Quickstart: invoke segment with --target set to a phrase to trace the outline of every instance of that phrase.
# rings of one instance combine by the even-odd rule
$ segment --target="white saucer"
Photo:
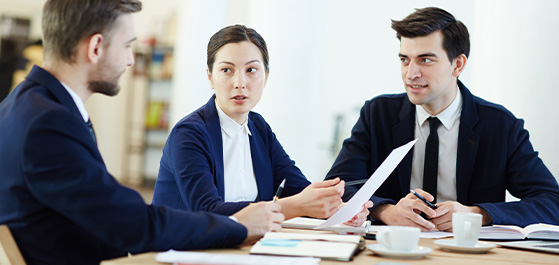
[[[391,258],[410,259],[418,259],[432,252],[431,248],[420,246],[418,246],[410,252],[396,251],[386,249],[385,247],[379,244],[367,245],[367,249],[373,252],[378,255]]]
[[[440,240],[436,240],[433,242],[437,245],[442,249],[447,251],[451,251],[469,253],[485,253],[496,247],[496,244],[486,242],[478,241],[475,246],[469,247],[456,245],[455,240],[453,239],[444,239]]]

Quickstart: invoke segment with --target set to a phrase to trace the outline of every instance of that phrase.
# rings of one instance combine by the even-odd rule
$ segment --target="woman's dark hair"
[[[453,15],[442,9],[434,7],[429,7],[421,9],[416,9],[416,11],[400,21],[392,20],[392,27],[397,33],[397,37],[400,41],[402,37],[409,38],[420,37],[428,35],[441,29],[443,36],[443,48],[447,53],[448,58],[451,62],[461,54],[465,54],[467,58],[469,55],[470,47],[469,34],[465,25],[461,22],[455,19]]]
[[[247,27],[243,25],[233,25],[224,28],[220,30],[211,37],[207,49],[207,65],[211,74],[215,58],[217,53],[219,49],[227,44],[232,43],[237,43],[245,41],[249,41],[258,47],[262,54],[264,67],[267,74],[269,71],[269,57],[266,43],[260,34],[253,29]]]

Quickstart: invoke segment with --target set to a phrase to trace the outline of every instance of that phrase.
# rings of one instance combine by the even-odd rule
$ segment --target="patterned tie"
[[[96,138],[94,130],[91,122],[89,118],[87,122],[86,121],[86,125],[87,125],[92,136],[95,142],[96,142]]]
[[[430,129],[430,133],[428,137],[426,142],[425,155],[424,172],[423,179],[423,190],[424,190],[434,196],[433,202],[436,202],[437,196],[437,186],[438,166],[439,144],[439,140],[437,130],[441,123],[439,119],[435,117],[428,118]]]

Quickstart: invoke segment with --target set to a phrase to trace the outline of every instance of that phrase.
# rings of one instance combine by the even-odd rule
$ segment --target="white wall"
[[[180,75],[176,82],[171,118],[173,123],[205,103],[212,93],[206,79],[206,46],[210,36],[223,27],[232,24],[244,24],[257,30],[267,41],[270,57],[270,76],[261,101],[254,110],[264,116],[291,157],[308,177],[314,181],[323,179],[337,153],[330,151],[334,136],[335,116],[341,114],[346,118],[341,130],[343,138],[347,137],[358,116],[358,112],[364,101],[382,93],[395,93],[404,92],[399,72],[399,43],[390,27],[390,19],[401,19],[413,11],[415,7],[440,6],[450,11],[469,26],[473,27],[474,1],[373,1],[361,0],[339,1],[332,0],[326,1],[317,0],[309,1],[288,0],[280,1],[245,0],[241,1],[213,1],[209,4],[189,0],[183,7],[178,36],[179,41],[177,49],[186,51],[178,54],[176,68]],[[461,79],[469,83],[469,71]]]
[[[417,8],[435,5],[451,12],[470,29],[472,49],[468,66],[460,78],[474,93],[491,101],[503,104],[517,116],[525,119],[534,147],[555,176],[559,177],[559,140],[555,137],[559,124],[559,117],[552,109],[559,94],[559,90],[554,88],[555,76],[559,69],[556,63],[559,56],[555,51],[559,45],[559,31],[554,30],[559,23],[559,2],[552,0],[523,1],[519,0],[495,1],[377,1],[355,0],[342,1],[330,0],[301,1],[295,0],[273,1],[256,0],[230,1],[214,1],[210,4],[192,0],[182,5],[178,49],[183,49],[178,58],[176,68],[181,74],[176,83],[171,118],[174,122],[204,104],[212,93],[206,81],[205,49],[210,36],[224,26],[239,23],[255,28],[267,41],[270,53],[270,78],[261,101],[255,110],[265,117],[292,158],[308,177],[314,181],[322,179],[335,159],[330,148],[334,139],[335,115],[343,115],[345,120],[341,130],[343,138],[348,136],[364,101],[382,93],[403,93],[399,71],[398,49],[399,43],[390,27],[390,19],[402,19]]]
[[[476,94],[488,100],[504,105],[518,117],[525,119],[525,127],[530,133],[530,139],[535,149],[540,152],[540,156],[556,178],[559,178],[559,141],[557,137],[559,129],[559,115],[555,107],[559,98],[559,86],[557,82],[557,78],[559,71],[559,54],[557,50],[559,46],[559,32],[556,28],[559,24],[559,1],[549,0],[524,1],[520,0],[503,0],[483,1],[475,1],[475,23],[476,33],[472,38],[472,47],[471,58],[469,67],[472,71],[471,90]]]
[[[364,101],[380,94],[403,92],[399,75],[398,42],[390,25],[390,19],[402,19],[417,7],[438,6],[448,10],[467,25],[471,33],[472,49],[468,65],[461,78],[474,93],[484,98],[504,105],[517,116],[525,119],[534,147],[555,176],[559,177],[559,140],[554,136],[559,128],[559,116],[552,109],[559,94],[555,82],[558,65],[559,32],[555,29],[559,22],[559,2],[554,0],[492,0],[437,1],[411,0],[400,1],[336,0],[279,0],[209,0],[143,0],[144,10],[136,16],[136,28],[139,37],[148,36],[161,30],[160,18],[178,12],[179,17],[174,88],[171,115],[171,124],[205,103],[212,93],[206,79],[206,45],[211,35],[226,25],[240,23],[256,29],[267,41],[270,53],[270,77],[261,102],[255,109],[265,117],[292,158],[312,181],[321,180],[331,165],[334,158],[329,150],[333,140],[335,115],[342,114],[345,118],[341,137],[347,137]],[[101,151],[110,171],[117,177],[121,177],[126,125],[125,107],[127,95],[134,90],[126,88],[115,99],[96,95],[88,102],[87,107],[95,123]],[[0,0],[0,14],[19,14],[32,17],[32,36],[40,37],[40,16],[44,0]]]

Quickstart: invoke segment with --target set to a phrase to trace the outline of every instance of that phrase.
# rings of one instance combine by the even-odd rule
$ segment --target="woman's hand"
[[[369,207],[370,209],[373,205],[373,201],[368,201],[363,205],[363,209],[358,213],[350,220],[344,223],[345,224],[351,226],[358,227],[360,226],[366,221],[369,214]]]
[[[292,218],[300,216],[307,216],[317,218],[327,218],[334,214],[339,208],[342,203],[342,199],[341,198],[344,192],[344,182],[338,178],[319,182],[312,183],[299,193],[290,197],[284,198],[278,200],[282,207],[282,213],[284,213],[286,220]]]

